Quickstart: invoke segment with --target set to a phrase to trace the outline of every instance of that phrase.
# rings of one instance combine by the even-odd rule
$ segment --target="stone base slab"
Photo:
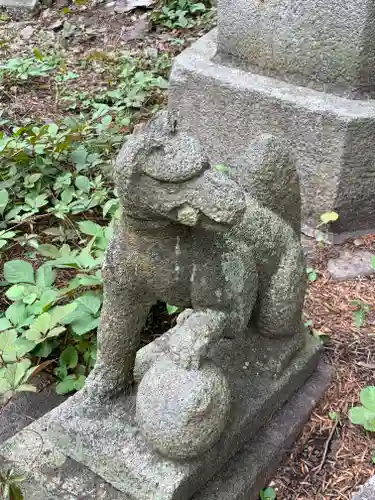
[[[295,440],[316,404],[328,386],[330,378],[330,369],[321,361],[316,371],[299,390],[272,418],[257,434],[255,438],[247,443],[226,465],[222,470],[197,493],[192,497],[181,495],[178,500],[252,500],[259,499],[259,492],[273,476],[283,456]],[[13,465],[17,473],[27,473],[27,479],[21,486],[26,500],[90,500],[94,498],[102,500],[133,500],[130,496],[123,493],[86,467],[62,453],[51,441],[46,426],[47,417],[35,422],[8,441],[1,451],[0,470]]]
[[[0,0],[0,7],[2,6],[6,7],[15,8],[19,8],[32,9],[36,6],[37,2],[37,0]]]
[[[269,77],[244,71],[233,66],[226,66],[216,60],[217,46],[215,29],[183,52],[175,59],[170,81],[169,100],[169,110],[179,114],[179,126],[200,139],[213,163],[230,163],[241,154],[251,141],[261,134],[271,134],[286,139],[295,158],[300,177],[303,206],[303,224],[310,228],[315,228],[322,213],[334,210],[341,216],[331,227],[333,233],[342,234],[374,229],[375,199],[373,195],[375,184],[375,100],[354,100],[296,85]]]
[[[371,478],[361,487],[359,492],[352,497],[352,500],[374,500],[375,498],[375,476]]]
[[[267,339],[250,330],[245,336],[221,340],[210,353],[210,357],[223,371],[230,385],[232,396],[232,406],[230,420],[220,440],[204,454],[193,460],[182,462],[173,461],[162,457],[153,451],[140,433],[135,420],[135,403],[136,391],[130,396],[117,399],[111,406],[96,406],[86,400],[83,393],[78,393],[26,429],[39,434],[43,434],[64,454],[90,469],[117,489],[137,500],[173,500],[188,499],[219,471],[242,447],[244,442],[250,440],[278,408],[282,406],[315,370],[319,357],[320,349],[312,335],[275,339]],[[11,440],[3,444],[3,454],[12,449],[12,456],[17,456]]]

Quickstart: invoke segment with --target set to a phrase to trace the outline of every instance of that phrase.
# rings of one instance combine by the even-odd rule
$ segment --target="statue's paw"
[[[125,381],[120,379],[118,375],[104,376],[100,373],[97,374],[92,372],[87,379],[84,387],[82,391],[86,398],[93,402],[102,402],[106,400],[114,399],[122,393],[126,392],[128,386]]]

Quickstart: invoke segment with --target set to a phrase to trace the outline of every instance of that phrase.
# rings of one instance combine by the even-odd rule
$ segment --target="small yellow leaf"
[[[333,212],[329,212],[323,213],[320,217],[321,221],[323,224],[327,224],[334,221],[338,220],[339,216],[336,212],[332,211]]]

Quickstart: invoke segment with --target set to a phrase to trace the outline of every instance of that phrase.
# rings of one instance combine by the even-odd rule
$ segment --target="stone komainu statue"
[[[185,457],[198,453],[209,446],[223,429],[230,401],[230,391],[218,370],[203,363],[211,346],[224,336],[249,335],[248,324],[253,325],[262,335],[270,337],[299,336],[303,342],[301,315],[305,289],[305,271],[299,234],[300,224],[300,203],[299,184],[295,168],[282,145],[272,136],[262,136],[251,143],[245,153],[228,169],[211,166],[198,140],[178,130],[170,115],[165,112],[159,114],[140,132],[128,138],[117,159],[115,167],[115,180],[123,212],[121,220],[108,249],[103,269],[104,287],[104,302],[98,340],[98,354],[96,366],[87,381],[86,390],[91,397],[104,398],[126,391],[133,382],[135,362],[137,381],[142,380],[138,395],[138,418],[145,434],[159,451],[170,456]],[[205,415],[217,430],[194,447],[189,437],[185,449],[179,434],[177,444],[158,441],[152,428],[147,431],[147,418],[145,414],[150,408],[142,394],[152,393],[155,376],[178,380],[182,370],[199,379],[206,368],[211,384],[209,391],[211,399],[199,396],[192,404],[189,392],[188,404],[181,395],[181,414]],[[136,362],[140,334],[150,308],[158,299],[188,309],[178,318],[177,326],[161,338],[170,357],[165,365],[158,368],[151,378],[146,376],[156,359],[144,348]],[[192,383],[196,387],[201,382],[195,378]],[[158,405],[164,399],[159,393]]]

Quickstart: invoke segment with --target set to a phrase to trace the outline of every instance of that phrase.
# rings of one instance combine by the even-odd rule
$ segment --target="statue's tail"
[[[301,228],[301,202],[299,178],[295,164],[291,158],[284,142],[273,135],[263,134],[251,142],[249,146],[231,165],[231,175],[244,189],[262,205],[273,211],[287,222],[299,235]]]

